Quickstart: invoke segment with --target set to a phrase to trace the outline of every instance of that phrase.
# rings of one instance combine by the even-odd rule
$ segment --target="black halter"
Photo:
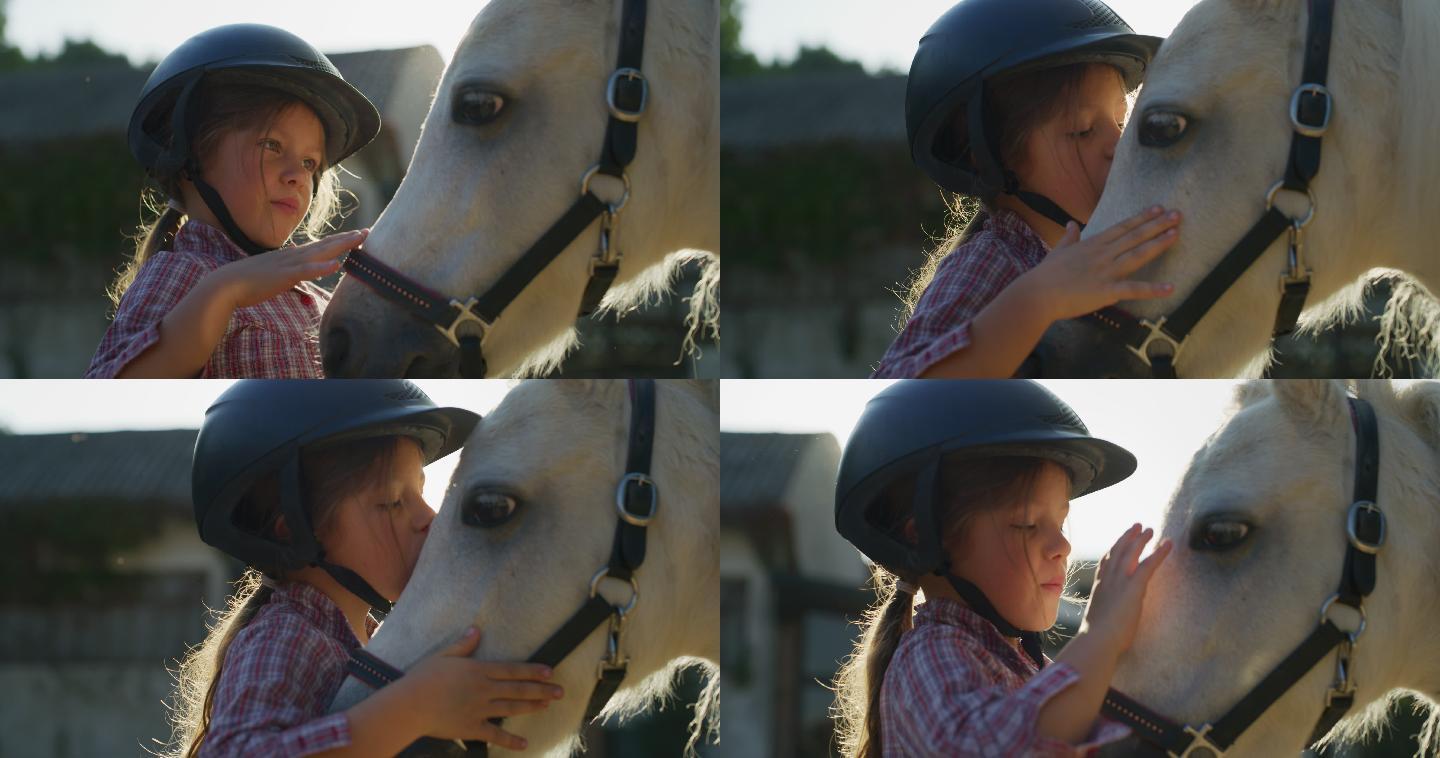
[[[615,500],[617,522],[609,562],[590,578],[587,601],[525,661],[555,667],[608,620],[606,655],[596,670],[596,682],[585,711],[584,722],[592,721],[610,700],[625,678],[629,659],[620,650],[626,615],[635,608],[640,596],[636,576],[646,554],[646,528],[658,512],[659,490],[650,475],[656,418],[656,388],[654,380],[632,380],[628,383],[631,405],[626,468],[617,485]],[[360,648],[352,650],[346,673],[377,689],[398,679],[405,673]],[[624,605],[613,604],[597,591],[605,578],[627,582],[632,593]],[[413,742],[404,755],[424,755],[447,752],[455,743],[429,737]],[[489,752],[485,742],[465,742],[468,756],[485,756]]]
[[[1179,725],[1112,688],[1107,694],[1101,712],[1131,727],[1147,744],[1150,753],[1189,758],[1213,758],[1223,755],[1249,726],[1334,649],[1339,647],[1335,680],[1325,698],[1325,706],[1307,744],[1320,740],[1353,705],[1356,686],[1349,676],[1356,642],[1366,627],[1362,600],[1374,589],[1376,578],[1376,556],[1387,538],[1384,514],[1376,504],[1379,448],[1377,425],[1373,409],[1366,401],[1352,397],[1350,407],[1356,434],[1356,465],[1353,500],[1346,517],[1347,545],[1339,589],[1321,605],[1319,626],[1277,666],[1218,720],[1198,726]],[[1337,603],[1351,607],[1360,615],[1355,631],[1342,631],[1328,615],[1332,606]]]
[[[460,374],[466,378],[484,378],[488,369],[482,352],[484,339],[502,312],[536,277],[598,218],[602,218],[600,248],[590,262],[589,277],[578,312],[581,317],[595,311],[617,275],[623,253],[611,247],[611,235],[618,216],[630,198],[630,182],[625,170],[636,154],[639,122],[645,113],[648,99],[648,83],[641,71],[647,12],[646,0],[623,0],[617,67],[609,77],[604,95],[609,116],[603,150],[598,162],[582,173],[579,199],[483,294],[463,300],[450,298],[416,282],[359,249],[352,252],[345,263],[346,272],[368,285],[371,289],[435,326],[460,352]],[[590,190],[590,184],[596,173],[618,178],[624,185],[623,195],[615,204],[605,202]],[[461,334],[461,327],[468,322],[475,325]]]
[[[1292,332],[1308,295],[1311,270],[1303,263],[1304,230],[1313,218],[1317,204],[1309,185],[1320,169],[1322,138],[1329,126],[1333,107],[1331,92],[1326,88],[1335,0],[1308,0],[1309,20],[1301,85],[1292,94],[1289,111],[1294,134],[1284,178],[1271,187],[1266,197],[1266,212],[1174,311],[1154,322],[1139,318],[1118,307],[1109,307],[1083,318],[1114,331],[1126,348],[1150,369],[1153,378],[1176,378],[1174,365],[1190,332],[1239,277],[1289,228],[1288,269],[1279,282],[1281,296],[1272,333],[1275,338]],[[1281,189],[1307,195],[1309,208],[1303,217],[1291,219],[1274,206],[1275,197]]]

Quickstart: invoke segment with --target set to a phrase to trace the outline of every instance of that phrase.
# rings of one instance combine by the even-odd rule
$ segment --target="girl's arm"
[[[200,373],[224,335],[233,312],[238,308],[257,304],[291,288],[300,282],[325,276],[339,270],[343,255],[363,242],[367,232],[358,231],[333,235],[317,242],[240,259],[227,264],[203,276],[160,321],[158,341],[119,370],[116,378],[155,378],[194,377]]]
[[[1020,276],[980,310],[971,323],[968,345],[931,365],[920,376],[924,378],[1010,378],[1034,349],[1049,326],[1059,320],[1081,316],[1120,301],[1164,297],[1173,292],[1173,285],[1130,281],[1125,279],[1173,245],[1178,237],[1179,212],[1162,215],[1160,208],[1153,208],[1120,223],[1091,238],[1081,242],[1079,225],[1071,223],[1055,249],[1035,268]]]

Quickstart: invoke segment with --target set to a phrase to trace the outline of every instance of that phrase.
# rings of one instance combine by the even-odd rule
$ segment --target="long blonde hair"
[[[836,702],[831,709],[842,754],[850,758],[880,758],[883,754],[880,699],[885,676],[903,634],[912,628],[914,594],[896,589],[901,578],[913,584],[918,578],[901,576],[874,564],[871,581],[877,599],[860,620],[862,631],[850,656],[843,661],[835,680]],[[1022,457],[1000,457],[947,462],[941,474],[942,541],[947,544],[963,538],[964,533],[979,514],[997,511],[1019,502],[1026,502],[1043,467],[1054,465],[1045,459]],[[904,531],[914,490],[914,480],[900,482],[882,497],[880,504],[891,532]]]
[[[250,85],[227,84],[220,86],[202,86],[197,89],[199,118],[191,148],[198,161],[212,157],[220,140],[229,132],[268,128],[284,109],[303,102],[279,90]],[[140,198],[142,222],[133,238],[135,247],[132,257],[125,262],[107,292],[115,308],[144,265],[155,253],[173,246],[174,236],[188,216],[169,203],[181,197],[181,168],[174,172],[154,177],[157,187],[142,188]],[[303,241],[314,241],[335,228],[335,223],[349,211],[341,208],[342,193],[347,194],[339,185],[336,167],[324,166],[317,171],[315,195],[295,234]]]
[[[237,582],[224,610],[215,611],[204,642],[190,649],[172,673],[177,683],[167,707],[172,735],[161,758],[195,758],[208,733],[214,698],[232,640],[271,598],[272,588],[262,583],[263,573],[248,567]],[[339,504],[354,494],[375,483],[392,468],[400,438],[391,436],[361,439],[301,452],[301,479],[302,499],[316,536],[329,532]],[[276,529],[282,518],[278,506],[280,496],[278,476],[271,474],[257,481],[235,509],[236,524],[246,530],[281,542]]]

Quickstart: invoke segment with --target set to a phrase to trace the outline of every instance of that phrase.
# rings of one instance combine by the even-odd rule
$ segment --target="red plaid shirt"
[[[144,264],[126,293],[85,374],[86,378],[113,378],[128,364],[160,340],[159,323],[204,275],[247,255],[222,232],[192,218],[176,234],[173,250],[158,252]],[[203,378],[319,378],[323,376],[318,332],[321,315],[330,298],[329,292],[310,282],[304,282],[259,304],[234,310],[225,333],[199,375]],[[282,255],[288,251],[284,248],[267,254]]]
[[[970,321],[1006,287],[1022,274],[1038,265],[1048,253],[1048,246],[1016,213],[1001,208],[983,222],[981,229],[950,253],[938,264],[934,277],[925,290],[904,329],[892,343],[871,378],[914,378],[944,358],[968,346]]]
[[[325,715],[344,678],[344,666],[351,650],[360,646],[342,611],[323,592],[301,581],[282,584],[248,624],[233,637],[215,692],[209,731],[201,747],[200,756],[303,756],[350,745],[350,726],[344,712]],[[377,625],[367,617],[366,627],[372,635]]]
[[[986,620],[957,601],[935,597],[917,607],[913,629],[903,635],[883,680],[880,705],[884,756],[965,756],[1007,758],[1022,756],[1082,756],[1100,745],[1127,736],[1128,727],[1100,718],[1084,743],[1077,747],[1041,736],[1036,731],[1037,712],[1049,699],[1078,680],[1078,671],[1064,663],[1053,663],[1042,670]]]

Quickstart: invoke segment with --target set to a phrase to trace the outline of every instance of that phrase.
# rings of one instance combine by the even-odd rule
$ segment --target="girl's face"
[[[354,570],[363,577],[386,599],[395,600],[409,581],[435,515],[422,496],[425,478],[423,469],[424,461],[421,447],[411,439],[402,438],[397,445],[391,469],[387,474],[376,478],[376,482],[339,503],[327,532],[320,537],[329,561]]]
[[[1056,621],[1060,597],[1065,585],[1071,547],[1062,530],[1069,509],[1070,479],[1060,466],[1047,462],[1038,472],[1028,501],[1001,510],[981,513],[970,521],[961,539],[948,545],[954,573],[978,586],[1004,619],[1023,630],[1040,631],[1050,628]]]
[[[1026,143],[1025,156],[1016,170],[1022,188],[1044,195],[1086,224],[1099,201],[1128,112],[1127,92],[1118,71],[1108,65],[1090,64],[1075,95],[1075,107],[1066,109],[1031,133]]]
[[[322,167],[325,139],[323,126],[310,107],[297,103],[283,108],[267,128],[234,130],[221,136],[211,155],[202,157],[203,177],[221,196],[236,224],[253,241],[274,249],[289,240],[308,210],[312,197],[312,187]],[[219,224],[187,181],[185,207],[197,218],[218,228]]]

